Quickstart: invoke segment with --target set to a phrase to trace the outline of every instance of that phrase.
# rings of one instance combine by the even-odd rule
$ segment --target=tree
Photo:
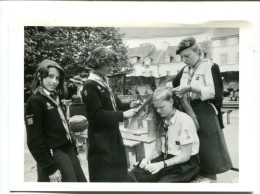
[[[117,54],[118,53],[120,59],[114,70],[111,74],[117,74],[122,73],[126,74],[132,71],[132,66],[129,61],[127,55],[127,49],[122,40],[124,34],[120,33],[119,28],[109,27],[53,27],[31,26],[25,26],[25,36],[24,47],[25,51],[24,56],[24,64],[25,86],[26,89],[31,84],[36,67],[38,63],[47,58],[56,61],[65,70],[66,74],[65,80],[67,80],[75,75],[79,74],[83,77],[87,77],[89,70],[86,63],[86,59],[91,51],[98,46],[111,46]]]

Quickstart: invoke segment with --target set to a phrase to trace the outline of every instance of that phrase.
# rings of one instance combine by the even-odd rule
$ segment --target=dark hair
[[[101,46],[99,47],[98,47],[91,52],[87,60],[87,63],[89,67],[94,69],[98,69],[102,67],[111,63],[116,63],[118,61],[116,53],[111,49],[108,47]]]
[[[78,95],[76,94],[72,96],[71,101],[73,103],[78,103],[82,102],[81,99],[82,98]]]
[[[60,97],[65,98],[66,94],[67,96],[67,91],[65,87],[64,80],[65,74],[63,69],[54,61],[47,59],[46,59],[37,65],[37,67],[36,71],[34,75],[34,79],[32,83],[31,89],[32,93],[35,93],[36,89],[40,86],[41,86],[43,78],[45,78],[48,76],[50,67],[53,67],[58,69],[60,73],[60,78],[59,83],[56,89],[56,90],[60,96]]]

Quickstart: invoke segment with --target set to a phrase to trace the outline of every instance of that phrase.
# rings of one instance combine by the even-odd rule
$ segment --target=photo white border
[[[32,2],[22,2],[0,2],[1,26],[3,34],[8,34],[5,40],[7,51],[2,52],[9,55],[4,63],[8,67],[0,68],[9,71],[4,77],[8,76],[7,87],[1,87],[7,89],[8,95],[3,101],[8,103],[8,120],[6,132],[1,129],[1,148],[3,143],[8,144],[9,154],[7,162],[1,162],[1,171],[3,163],[8,169],[4,169],[5,177],[9,177],[6,183],[11,191],[129,191],[251,191],[258,194],[259,188],[259,134],[259,47],[255,42],[259,43],[259,2],[144,2]],[[105,26],[124,27],[128,26],[137,27],[187,27],[191,28],[204,27],[240,27],[240,93],[239,146],[239,183],[195,184],[148,184],[110,183],[32,183],[24,182],[24,119],[23,98],[24,76],[23,61],[24,53],[23,30],[26,25],[63,26]],[[4,150],[2,159],[8,155]]]

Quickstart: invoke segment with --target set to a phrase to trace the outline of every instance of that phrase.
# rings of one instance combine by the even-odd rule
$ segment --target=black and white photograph
[[[4,77],[8,78],[8,88],[0,86],[8,92],[9,99],[2,94],[1,107],[8,108],[8,161],[9,191],[67,192],[114,191],[231,191],[254,192],[259,189],[255,183],[259,178],[259,168],[256,164],[259,160],[258,122],[259,109],[258,94],[259,68],[255,64],[259,55],[259,47],[255,46],[255,23],[249,20],[254,16],[253,12],[244,21],[213,16],[206,20],[200,15],[193,18],[189,15],[194,12],[190,3],[177,4],[169,2],[159,3],[140,3],[140,8],[132,3],[100,2],[82,2],[74,3],[65,2],[59,16],[51,13],[43,16],[35,13],[35,18],[30,18],[31,13],[26,13],[24,19],[11,19],[8,23],[8,55],[8,67],[1,66],[1,70],[8,70]],[[41,5],[43,10],[58,6],[57,2],[56,6],[50,8],[47,4],[28,4],[25,10],[32,6]],[[207,8],[208,15],[213,7],[202,3],[200,10]],[[65,15],[74,7],[79,10],[73,10],[71,15]],[[240,11],[244,4],[235,7]],[[216,7],[222,8],[221,4],[215,3]],[[175,8],[176,12],[171,15],[170,11]],[[227,4],[226,11],[232,5]],[[139,13],[143,9],[146,15]],[[132,13],[130,8],[136,8]],[[154,10],[158,11],[156,18]],[[8,106],[2,106],[4,101]]]
[[[26,131],[25,140],[24,173],[25,181],[52,182],[138,182],[235,183],[239,182],[239,56],[239,28],[153,28],[131,27],[127,28],[107,27],[68,27],[24,26],[25,56],[24,60],[25,78],[24,94]],[[78,153],[79,161],[72,162]],[[70,147],[74,147],[75,153],[70,153]],[[170,130],[165,132],[166,122]],[[54,100],[49,96],[55,92]],[[58,110],[64,108],[63,113]]]

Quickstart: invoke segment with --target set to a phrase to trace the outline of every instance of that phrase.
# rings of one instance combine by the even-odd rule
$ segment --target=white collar
[[[88,78],[90,80],[94,80],[95,81],[109,90],[111,90],[111,89],[106,81],[104,80],[98,75],[92,72],[90,72],[90,74]]]
[[[88,78],[89,79],[99,81],[103,81],[103,79],[98,75],[92,72],[90,72],[90,74]]]
[[[165,120],[165,124],[166,124],[170,125],[175,123],[176,119],[176,114],[178,114],[179,110],[175,109],[176,110],[174,114],[168,123],[166,119]]]
[[[46,95],[50,96],[51,92],[50,92],[44,88],[43,87],[43,91]]]

